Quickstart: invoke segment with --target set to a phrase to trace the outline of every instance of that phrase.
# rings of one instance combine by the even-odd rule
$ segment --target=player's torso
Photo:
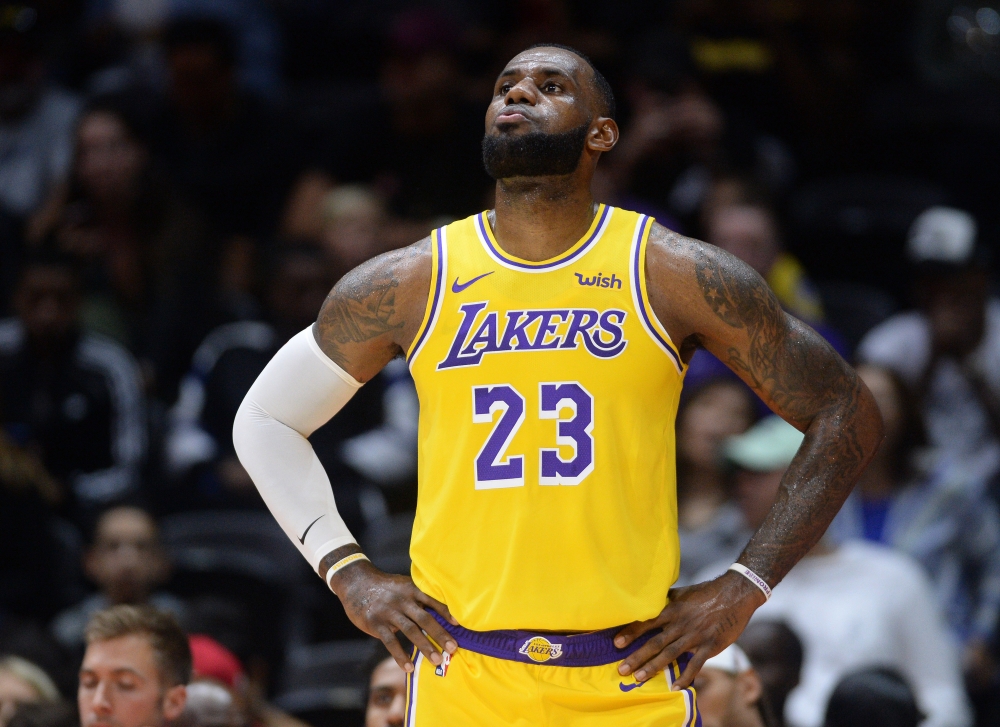
[[[666,591],[676,578],[678,565],[673,423],[684,373],[677,352],[652,313],[644,289],[644,255],[651,219],[628,211],[602,206],[585,238],[561,256],[538,264],[511,258],[499,249],[484,214],[454,223],[433,233],[434,261],[427,316],[408,354],[421,405],[419,445],[419,499],[411,546],[416,585],[446,603],[465,627],[479,630],[521,628],[586,631],[653,616],[665,605]]]

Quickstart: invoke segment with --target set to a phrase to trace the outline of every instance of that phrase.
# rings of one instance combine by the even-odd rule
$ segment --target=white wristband
[[[332,577],[338,572],[348,565],[349,565],[360,560],[370,560],[362,553],[354,553],[343,558],[330,567],[326,575],[326,582],[331,591],[333,590],[331,583]]]
[[[771,596],[771,589],[765,580],[748,568],[739,563],[735,563],[730,566],[728,570],[734,571],[742,575],[755,585],[765,596],[765,600],[769,600]]]

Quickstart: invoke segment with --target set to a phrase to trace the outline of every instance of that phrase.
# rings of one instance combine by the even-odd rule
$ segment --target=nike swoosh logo
[[[453,283],[452,288],[453,293],[459,293],[461,292],[479,280],[491,274],[496,271],[490,271],[480,275],[464,283],[459,284],[457,276]]]
[[[325,515],[321,515],[311,523],[309,525],[299,539],[300,543],[304,545],[304,541],[308,533],[316,522]]]
[[[622,692],[628,692],[644,685],[647,682],[640,682],[629,684],[627,684],[620,682],[619,687]]]

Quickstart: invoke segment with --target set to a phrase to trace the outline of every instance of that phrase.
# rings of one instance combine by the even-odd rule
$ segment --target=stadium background
[[[761,213],[741,227],[750,251],[783,247],[794,265],[783,302],[826,334],[848,358],[873,326],[914,304],[915,269],[906,253],[907,232],[920,213],[939,204],[965,209],[977,220],[979,253],[995,252],[1000,212],[1000,16],[995,3],[940,0],[701,0],[582,2],[547,0],[417,3],[340,0],[51,0],[33,5],[0,4],[0,315],[0,654],[17,653],[43,666],[71,698],[79,653],[70,617],[99,590],[112,600],[147,600],[176,608],[190,631],[209,634],[240,656],[257,691],[316,726],[337,723],[360,709],[369,648],[271,521],[232,452],[228,432],[234,407],[272,352],[311,319],[333,280],[359,262],[490,205],[491,185],[479,162],[482,118],[496,74],[517,50],[541,40],[569,44],[590,55],[617,93],[622,142],[602,163],[596,191],[601,200],[648,212],[673,229],[710,241],[719,211],[735,204]],[[314,438],[347,519],[376,563],[403,573],[414,494],[415,399],[404,366],[393,365]],[[150,543],[107,546],[139,561],[100,568],[96,526],[104,511],[123,504],[151,512],[160,530]],[[968,681],[983,725],[996,723],[997,668],[987,660]],[[988,472],[977,496],[991,509],[997,494]],[[702,362],[700,384],[718,375],[711,362]],[[130,528],[143,533],[143,518],[128,510]],[[32,315],[38,340],[23,338]]]

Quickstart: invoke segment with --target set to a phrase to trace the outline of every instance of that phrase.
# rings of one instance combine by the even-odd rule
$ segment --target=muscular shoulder
[[[702,342],[700,336],[717,326],[739,329],[758,324],[765,319],[783,319],[780,306],[764,281],[752,268],[728,253],[710,244],[679,234],[655,223],[650,233],[646,259],[646,275],[651,304],[663,324],[676,342],[688,355]]]
[[[369,380],[393,357],[406,350],[416,333],[424,314],[429,289],[432,264],[431,242],[429,236],[407,247],[385,253],[366,262],[349,272],[336,284],[323,305],[314,330],[318,344],[329,357],[362,382]]]

